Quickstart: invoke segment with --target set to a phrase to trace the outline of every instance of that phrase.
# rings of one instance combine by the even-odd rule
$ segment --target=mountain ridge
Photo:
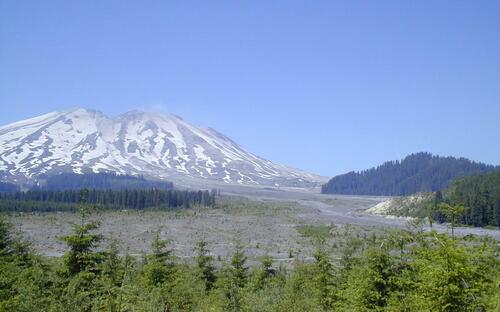
[[[365,170],[356,172],[352,171],[345,174],[335,176],[322,186],[322,193],[332,194],[367,195],[397,196],[402,195],[408,195],[420,192],[426,192],[437,191],[448,187],[453,180],[477,174],[485,173],[494,170],[496,166],[488,165],[470,160],[462,157],[458,158],[449,156],[445,157],[423,152],[408,155],[402,160],[384,162],[382,165]]]
[[[0,127],[0,175],[5,180],[34,180],[41,175],[69,172],[81,173],[86,172],[115,172],[121,174],[141,175],[148,177],[173,180],[177,179],[191,179],[231,184],[287,186],[313,186],[326,180],[326,178],[272,162],[248,152],[228,137],[211,128],[197,127],[172,114],[132,111],[111,118],[98,111],[77,107],[61,112],[52,112],[39,116],[5,125]]]

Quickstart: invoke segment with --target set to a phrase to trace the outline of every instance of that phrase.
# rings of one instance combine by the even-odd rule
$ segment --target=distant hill
[[[151,188],[167,190],[173,188],[173,183],[166,181],[153,181],[147,180],[142,177],[138,177],[127,175],[119,175],[112,173],[88,173],[82,174],[66,173],[45,177],[44,179],[40,179],[40,184],[39,188],[45,190],[77,190],[86,188],[91,189],[110,189],[114,190],[127,189],[151,189]]]
[[[389,161],[377,167],[359,172],[350,172],[342,175],[336,176],[322,186],[322,193],[331,194],[373,195],[396,196],[413,194],[419,192],[431,192],[440,190],[449,187],[452,181],[456,179],[478,174],[486,173],[495,169],[494,166],[476,162],[463,158],[447,157],[442,157],[426,153],[416,153],[408,156],[400,161]]]

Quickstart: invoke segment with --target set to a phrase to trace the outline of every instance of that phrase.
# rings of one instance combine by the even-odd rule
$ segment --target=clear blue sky
[[[500,1],[167,1],[0,1],[0,125],[47,112],[77,106],[98,109],[111,116],[132,109],[160,110],[177,114],[198,125],[210,126],[229,136],[249,150],[266,158],[328,176],[373,166],[390,159],[398,159],[411,152],[426,151],[444,155],[462,156],[493,164],[500,164]]]

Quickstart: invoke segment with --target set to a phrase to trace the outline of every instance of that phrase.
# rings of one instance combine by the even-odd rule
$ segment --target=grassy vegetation
[[[233,215],[249,215],[249,214],[257,216],[269,216],[284,215],[297,210],[297,204],[292,202],[259,201],[250,200],[242,197],[221,197],[217,200],[214,208],[222,211],[225,213]]]
[[[297,227],[297,231],[303,236],[311,238],[315,240],[320,240],[324,241],[333,236],[332,230],[333,231],[336,227],[333,225],[315,225],[309,224],[307,225],[301,225]]]

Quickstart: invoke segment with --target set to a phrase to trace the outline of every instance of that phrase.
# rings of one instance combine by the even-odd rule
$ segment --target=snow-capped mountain
[[[106,171],[172,180],[181,179],[191,179],[241,184],[303,186],[310,186],[326,180],[322,177],[273,163],[246,151],[230,139],[212,129],[196,127],[173,115],[135,111],[129,112],[114,118],[110,118],[97,111],[78,108],[63,112],[54,112],[0,127],[0,176],[6,179],[36,180],[40,176],[62,172],[73,172],[77,173]]]

